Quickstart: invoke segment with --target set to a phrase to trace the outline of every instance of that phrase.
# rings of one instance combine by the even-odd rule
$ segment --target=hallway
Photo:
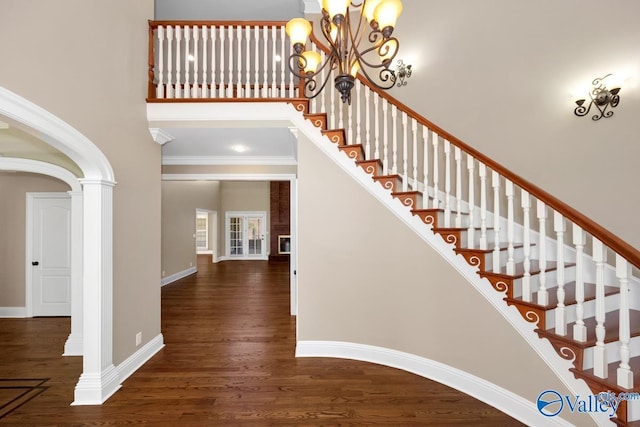
[[[211,264],[201,256],[198,263],[198,273],[162,288],[162,329],[166,347],[124,383],[122,389],[102,406],[71,407],[73,388],[81,369],[80,357],[59,357],[69,326],[67,318],[0,319],[0,379],[49,379],[23,399],[22,405],[7,415],[0,408],[0,425],[17,426],[66,426],[144,424],[155,426],[417,426],[433,425],[490,426],[521,425],[487,405],[442,385],[399,370],[361,362],[340,359],[294,358],[295,340],[295,318],[289,316],[289,264],[271,264],[260,261],[236,261]],[[15,398],[18,389],[5,388],[0,382],[0,406]]]

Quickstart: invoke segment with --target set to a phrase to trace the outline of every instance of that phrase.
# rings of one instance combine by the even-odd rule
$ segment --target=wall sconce
[[[621,88],[608,89],[603,81],[612,74],[608,74],[603,77],[594,79],[592,83],[593,87],[589,94],[591,99],[588,107],[584,105],[586,99],[580,99],[575,101],[578,106],[574,111],[575,115],[582,117],[587,115],[594,104],[598,111],[599,112],[592,116],[592,120],[596,121],[604,117],[609,118],[614,114],[612,110],[606,111],[609,107],[614,108],[619,104],[620,98],[618,94]]]
[[[397,78],[397,86],[400,87],[408,85],[406,80],[411,76],[412,72],[412,66],[409,64],[405,64],[401,59],[397,59],[395,74]]]

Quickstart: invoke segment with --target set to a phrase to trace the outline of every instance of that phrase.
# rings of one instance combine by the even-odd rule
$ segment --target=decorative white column
[[[101,404],[120,388],[120,379],[112,361],[113,353],[112,349],[113,289],[113,182],[83,179],[81,182],[83,186],[83,254],[84,263],[83,274],[83,327],[83,370],[75,389],[75,399],[72,405],[90,405]]]
[[[83,223],[82,219],[83,207],[83,193],[80,191],[69,191],[68,193],[71,197],[71,287],[71,330],[69,335],[65,344],[63,356],[81,356],[83,352],[83,279],[82,277],[83,271],[82,265],[83,261]]]

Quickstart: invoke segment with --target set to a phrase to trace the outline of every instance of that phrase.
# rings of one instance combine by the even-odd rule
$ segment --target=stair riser
[[[620,361],[620,342],[612,342],[605,345],[607,352],[607,361],[611,363]],[[632,337],[629,343],[630,357],[640,356],[640,337]],[[591,369],[593,368],[593,347],[585,349],[583,361],[584,370]]]
[[[619,302],[620,298],[619,294],[605,296],[605,312],[616,310],[619,306]],[[583,309],[584,311],[583,318],[587,319],[595,316],[596,304],[594,298],[593,300],[587,301],[583,303]],[[573,304],[565,307],[565,315],[567,324],[575,322],[577,317],[576,310],[577,304]],[[556,309],[546,311],[546,324],[543,328],[548,329],[555,328],[555,319]],[[557,286],[549,289],[550,294],[557,292]],[[568,328],[567,331],[567,336],[571,337],[573,335],[573,331]]]
[[[399,195],[393,197],[395,198],[401,202],[402,204],[410,209],[413,209],[418,208],[422,206],[422,195],[420,194],[416,194],[418,195],[410,196],[412,197]]]
[[[557,270],[545,272],[545,288],[549,290],[557,288]],[[575,280],[575,266],[570,268],[566,268],[564,272],[564,282],[567,283]],[[530,279],[532,292],[536,292],[538,290],[540,281],[540,274],[531,275]],[[522,277],[514,281],[514,297],[518,297],[522,296]]]
[[[514,248],[514,262],[517,263],[524,261],[524,248]],[[493,265],[493,253],[489,253],[484,255],[485,261],[485,271],[492,271]],[[499,253],[499,266],[506,266],[509,255],[507,250],[501,250]],[[501,271],[505,271],[504,269]]]

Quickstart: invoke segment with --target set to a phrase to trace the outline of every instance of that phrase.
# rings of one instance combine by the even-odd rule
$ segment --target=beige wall
[[[203,209],[211,211],[218,211],[220,200],[220,182],[216,181],[162,181],[162,265],[163,277],[178,273],[197,265],[194,234],[195,228],[196,209]]]
[[[379,346],[406,352],[431,359],[465,371],[503,387],[534,402],[540,392],[549,388],[568,393],[565,387],[529,345],[479,293],[443,259],[378,201],[318,150],[312,143],[301,136],[299,145],[298,288],[298,340],[340,341]],[[590,425],[589,416],[580,416],[572,421],[578,425]],[[318,195],[322,195],[322,203],[318,203]]]
[[[146,116],[148,20],[153,17],[153,0],[107,2],[95,0],[40,1],[36,0],[0,0],[0,48],[6,61],[0,69],[0,85],[31,101],[67,122],[87,137],[106,155],[114,170],[117,183],[114,189],[113,211],[114,363],[118,364],[135,351],[135,334],[142,331],[143,344],[160,333],[160,195],[160,146],[153,142],[149,134]]]
[[[56,179],[41,175],[25,173],[0,173],[0,307],[25,307],[25,269],[26,197],[26,192],[66,192],[70,190],[68,185]]]
[[[640,146],[637,142],[640,126],[640,59],[637,49],[640,44],[640,1],[608,0],[605,8],[600,0],[493,0],[479,1],[457,0],[404,0],[404,10],[395,32],[401,41],[399,57],[414,65],[407,87],[392,89],[392,95],[433,122],[513,171],[577,209],[636,247],[640,249],[640,228],[635,226],[640,201],[636,196],[636,184],[640,178],[637,160],[640,156]],[[589,89],[592,80],[609,73],[630,74],[630,79],[622,84],[620,103],[613,117],[595,122],[588,117],[575,117],[575,98],[571,93],[578,85]],[[613,18],[615,25],[603,25],[604,16]]]

